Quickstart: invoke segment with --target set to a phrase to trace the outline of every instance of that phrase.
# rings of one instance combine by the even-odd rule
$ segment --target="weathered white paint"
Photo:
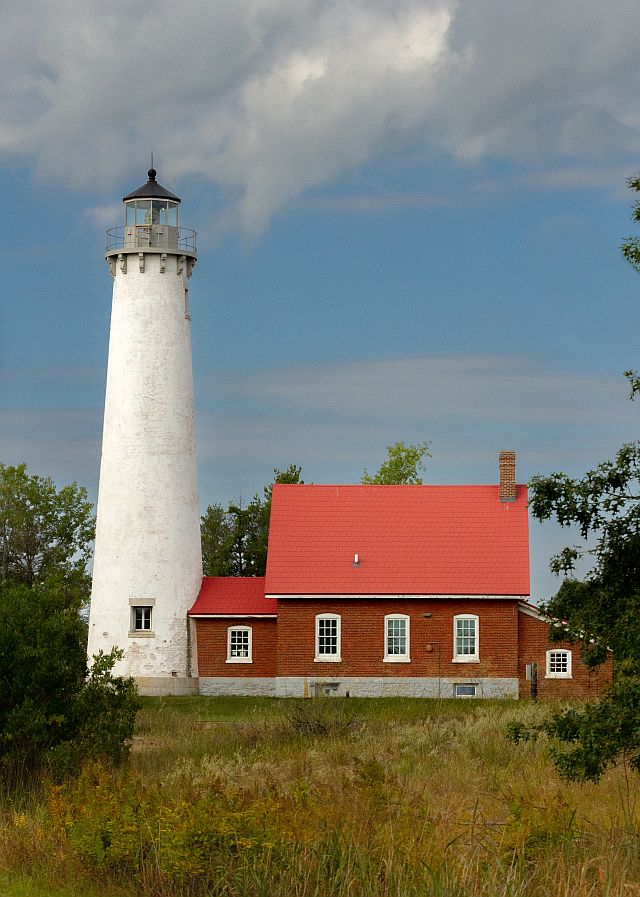
[[[202,577],[190,328],[186,286],[194,258],[150,251],[142,254],[125,250],[120,258],[112,254],[109,260],[114,279],[113,298],[89,633],[89,656],[117,645],[125,654],[116,671],[148,681],[154,692],[171,694],[184,687],[176,681],[191,677],[187,612],[197,596]],[[131,605],[153,605],[152,635],[131,637]]]

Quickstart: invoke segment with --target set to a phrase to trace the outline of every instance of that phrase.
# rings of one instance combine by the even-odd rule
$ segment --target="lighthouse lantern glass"
[[[126,212],[125,222],[127,226],[141,226],[153,224],[167,225],[173,227],[178,227],[178,206],[177,202],[166,200],[138,199],[125,202]]]

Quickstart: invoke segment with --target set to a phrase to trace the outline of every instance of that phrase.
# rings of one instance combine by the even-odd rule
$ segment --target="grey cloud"
[[[161,151],[163,175],[170,181],[189,174],[221,187],[227,207],[221,218],[239,223],[249,233],[259,233],[273,214],[310,188],[324,184],[378,156],[409,146],[435,149],[465,161],[503,156],[557,169],[557,157],[565,157],[569,168],[610,153],[637,153],[640,122],[635,107],[640,75],[636,62],[640,6],[623,0],[597,5],[590,0],[487,0],[481,3],[428,0],[402,0],[396,3],[348,0],[333,5],[316,0],[237,0],[233,3],[192,0],[178,11],[174,2],[160,0],[147,8],[117,0],[106,6],[96,0],[63,0],[54,6],[45,0],[8,1],[0,37],[0,151],[33,156],[40,176],[62,178],[79,186],[93,184],[99,171],[101,188],[123,178],[132,158],[145,158],[151,145]],[[98,221],[104,217],[97,207],[91,215]]]
[[[259,377],[246,379],[240,389],[247,395],[275,405],[314,409],[350,418],[420,416],[429,421],[463,418],[490,422],[550,424],[557,422],[601,425],[622,421],[629,415],[623,399],[626,386],[620,376],[603,377],[546,368],[541,361],[519,357],[467,356],[437,358],[425,357],[347,362],[331,366],[267,372],[261,372]]]

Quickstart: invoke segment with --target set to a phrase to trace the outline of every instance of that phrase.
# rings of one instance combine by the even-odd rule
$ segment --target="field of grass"
[[[545,742],[513,745],[504,736],[508,721],[534,722],[550,709],[548,704],[402,699],[322,699],[303,701],[238,698],[144,699],[129,763],[118,771],[92,763],[74,782],[46,785],[38,793],[3,799],[0,852],[0,893],[5,897],[343,897],[518,897],[640,897],[640,780],[621,765],[596,785],[562,782],[549,762]]]

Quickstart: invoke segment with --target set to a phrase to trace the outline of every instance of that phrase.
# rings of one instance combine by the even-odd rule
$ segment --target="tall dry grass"
[[[253,701],[239,720],[215,720],[215,702],[192,705],[196,712],[183,713],[179,702],[148,702],[142,713],[129,766],[116,772],[95,764],[84,769],[77,781],[46,788],[21,803],[4,800],[0,865],[22,873],[37,870],[53,883],[77,881],[102,893],[140,894],[152,897],[366,897],[383,894],[395,897],[515,897],[521,895],[564,897],[640,897],[640,783],[621,766],[596,785],[564,783],[555,773],[542,743],[510,744],[504,735],[508,721],[536,722],[549,707],[524,703],[408,702],[373,703],[324,699],[297,704]],[[197,707],[209,708],[203,719]]]

